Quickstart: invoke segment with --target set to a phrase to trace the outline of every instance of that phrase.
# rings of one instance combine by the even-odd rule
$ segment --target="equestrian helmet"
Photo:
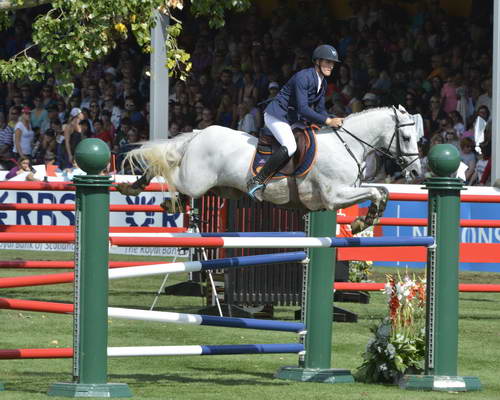
[[[316,48],[313,53],[312,58],[313,62],[318,59],[323,59],[332,61],[337,62],[339,62],[338,54],[336,50],[333,46],[325,44],[324,44],[317,47]]]

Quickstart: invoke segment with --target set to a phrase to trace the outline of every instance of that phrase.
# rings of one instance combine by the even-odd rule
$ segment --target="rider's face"
[[[325,76],[330,76],[333,70],[335,62],[330,60],[321,59],[320,61],[319,59],[318,65],[320,72]]]

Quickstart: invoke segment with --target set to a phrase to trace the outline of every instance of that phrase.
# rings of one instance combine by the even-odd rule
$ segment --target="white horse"
[[[315,164],[308,174],[302,177],[290,177],[270,181],[260,195],[261,199],[282,206],[303,209],[311,211],[341,209],[366,200],[371,200],[368,215],[354,222],[352,226],[353,232],[358,232],[375,223],[385,208],[388,196],[387,191],[381,187],[360,187],[366,154],[374,149],[386,153],[390,153],[407,173],[420,174],[420,164],[418,160],[417,134],[412,116],[400,106],[371,109],[346,117],[342,127],[335,132],[330,128],[322,128],[317,135],[317,152]],[[157,175],[165,179],[171,192],[175,191],[193,198],[198,198],[210,190],[226,198],[239,198],[247,192],[246,183],[251,175],[251,166],[258,139],[245,133],[218,126],[211,126],[203,130],[186,133],[164,141],[146,142],[143,146],[128,153],[126,160],[133,165],[139,164],[145,168],[144,176],[133,184],[120,184],[118,188],[123,194],[136,195]]]

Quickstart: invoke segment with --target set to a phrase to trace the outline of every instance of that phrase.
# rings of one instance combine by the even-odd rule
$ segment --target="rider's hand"
[[[327,118],[325,122],[326,124],[327,125],[336,129],[340,128],[342,125],[344,118]]]

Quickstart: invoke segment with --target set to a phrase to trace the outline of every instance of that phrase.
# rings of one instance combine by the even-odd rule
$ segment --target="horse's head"
[[[395,121],[394,133],[391,139],[388,147],[389,151],[393,154],[399,166],[404,170],[406,178],[419,176],[421,171],[418,149],[418,134],[415,122],[411,114],[408,113],[403,106],[399,105],[398,109],[393,106],[392,109],[394,113]]]

